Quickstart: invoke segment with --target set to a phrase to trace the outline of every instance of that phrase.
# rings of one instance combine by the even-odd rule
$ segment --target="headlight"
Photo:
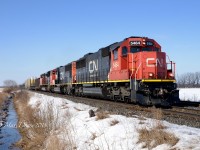
[[[173,73],[169,73],[168,76],[170,77],[174,77],[174,74]]]
[[[168,73],[168,78],[173,79],[174,78],[174,74],[171,72]]]
[[[153,77],[155,75],[153,73],[149,73],[149,77]]]

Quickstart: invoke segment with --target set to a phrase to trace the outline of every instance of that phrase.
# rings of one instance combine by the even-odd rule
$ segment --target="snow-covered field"
[[[108,150],[106,149],[115,150],[133,150],[148,149],[144,147],[144,143],[139,143],[139,136],[138,129],[145,128],[150,129],[154,126],[156,121],[153,119],[146,118],[144,119],[139,119],[142,117],[134,116],[129,118],[124,116],[118,115],[111,115],[107,118],[100,120],[96,120],[96,117],[89,117],[89,113],[88,113],[90,109],[96,110],[97,108],[82,104],[73,102],[66,99],[58,98],[53,97],[40,94],[33,93],[29,103],[33,108],[39,108],[39,113],[44,114],[46,113],[49,103],[52,107],[51,110],[58,119],[53,122],[61,125],[57,132],[58,137],[64,141],[67,141],[68,138],[73,139],[73,142],[78,150],[82,150],[91,149],[89,150],[99,149]],[[161,122],[166,126],[165,132],[172,133],[179,138],[178,143],[172,147],[172,146],[165,144],[160,145],[154,148],[154,150],[169,149],[177,149],[186,150],[193,149],[200,150],[200,129],[172,124],[165,121]],[[114,125],[111,125],[114,120],[120,122]]]
[[[193,101],[200,102],[200,88],[180,88],[179,90],[179,94],[180,100],[185,101]]]

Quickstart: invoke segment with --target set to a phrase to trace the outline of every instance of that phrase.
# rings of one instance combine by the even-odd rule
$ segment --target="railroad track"
[[[198,115],[196,116],[200,115],[200,107],[179,107],[175,106],[171,109],[174,111],[181,112],[181,113],[185,113],[188,114],[186,113],[195,114]]]
[[[187,108],[183,109],[184,108],[180,109],[177,109],[163,110],[163,113],[166,115],[175,115],[181,117],[179,116],[184,116],[184,118],[186,118],[190,120],[196,119],[194,120],[200,121],[200,110],[195,111],[194,109],[190,109],[189,108],[190,112],[187,112],[188,109]]]
[[[190,106],[193,107],[200,107],[200,102],[184,101],[181,101],[179,104],[179,106],[183,107],[187,106],[186,107]]]
[[[177,124],[200,128],[200,110],[196,109],[196,110],[191,108],[179,107],[176,106],[171,109],[164,109],[152,107],[147,107],[131,104],[129,104],[121,102],[116,102],[108,100],[102,100],[84,97],[77,97],[55,93],[50,93],[38,91],[33,91],[38,93],[56,97],[63,98],[79,103],[83,103],[94,107],[97,107],[99,110],[108,111],[112,114],[116,114],[123,115],[128,116],[126,117],[140,116],[148,118],[161,119]],[[161,118],[156,118],[157,112],[160,111]]]

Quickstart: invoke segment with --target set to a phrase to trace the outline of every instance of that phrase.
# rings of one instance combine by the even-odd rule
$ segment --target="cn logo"
[[[145,66],[150,67],[154,67],[160,65],[158,66],[163,67],[164,62],[162,58],[161,59],[155,58],[148,58],[146,59],[146,63],[147,65]]]
[[[89,61],[89,72],[92,73],[95,71],[98,71],[98,60],[91,60],[93,61]]]
[[[113,62],[113,68],[118,68],[119,67],[119,63],[117,62]]]

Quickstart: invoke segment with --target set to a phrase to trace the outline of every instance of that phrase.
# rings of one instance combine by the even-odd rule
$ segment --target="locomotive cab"
[[[119,43],[114,45],[111,49],[111,67],[109,75],[109,80],[121,80],[125,82],[125,80],[129,80],[130,91],[130,95],[129,100],[132,102],[138,103],[146,105],[171,105],[172,102],[178,102],[179,98],[178,90],[176,90],[175,71],[175,64],[171,61],[167,62],[166,57],[166,53],[161,51],[161,47],[155,40],[144,37],[130,37]],[[123,95],[124,87],[120,87],[121,96]]]

